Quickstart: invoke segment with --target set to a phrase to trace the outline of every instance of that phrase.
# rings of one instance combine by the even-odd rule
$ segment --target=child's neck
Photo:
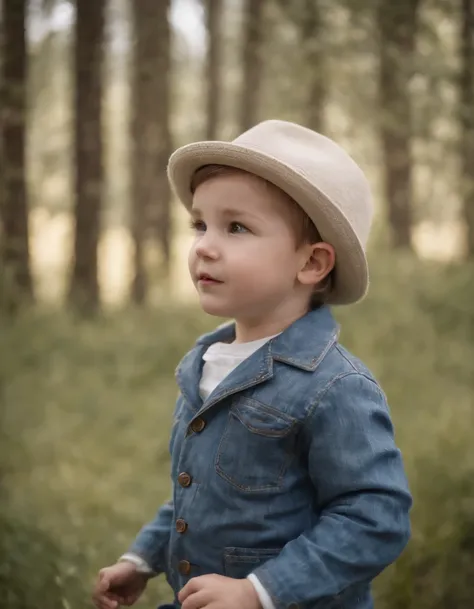
[[[241,320],[237,319],[235,324],[236,332],[235,343],[245,343],[250,342],[279,334],[307,313],[307,310],[303,310],[282,316],[274,317],[269,316],[262,320]]]

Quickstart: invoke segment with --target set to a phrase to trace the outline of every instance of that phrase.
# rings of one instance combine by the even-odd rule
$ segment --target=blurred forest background
[[[184,261],[191,236],[182,209],[172,198],[164,175],[168,156],[176,146],[198,139],[230,139],[262,118],[280,118],[298,121],[331,136],[348,148],[370,177],[378,206],[369,253],[372,271],[371,293],[363,304],[334,312],[343,325],[342,342],[369,364],[387,392],[414,495],[413,538],[401,559],[376,581],[377,609],[471,609],[474,605],[474,23],[474,0],[127,0],[2,0],[0,59],[0,605],[6,609],[81,609],[90,606],[90,590],[98,569],[114,561],[169,493],[168,430],[176,393],[173,369],[198,334],[217,323],[198,311]],[[152,581],[141,606],[151,607],[170,598],[165,582]]]

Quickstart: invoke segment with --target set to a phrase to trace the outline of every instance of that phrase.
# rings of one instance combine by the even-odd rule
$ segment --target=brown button
[[[181,560],[178,564],[178,570],[181,575],[189,575],[191,570],[191,565],[189,561],[185,560]]]
[[[206,425],[206,421],[200,417],[196,419],[191,423],[191,428],[193,432],[198,433],[202,432]]]
[[[185,520],[181,519],[177,519],[175,525],[176,523],[176,531],[179,533],[183,533],[187,530],[188,526],[188,525]]]
[[[179,474],[178,479],[179,484],[184,488],[186,488],[190,486],[192,481],[192,478],[189,473],[183,472]]]

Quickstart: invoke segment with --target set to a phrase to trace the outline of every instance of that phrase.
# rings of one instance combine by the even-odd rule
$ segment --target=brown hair
[[[283,193],[291,206],[297,246],[307,243],[318,243],[323,241],[315,225],[306,213],[296,202],[292,197],[273,184],[263,178],[256,176],[255,177]],[[215,164],[204,165],[195,172],[192,178],[190,188],[193,195],[197,188],[205,182],[215,177],[237,173],[250,173],[243,170],[230,166]],[[334,273],[334,268],[314,289],[312,293],[309,306],[311,310],[317,309],[325,303],[332,288]]]

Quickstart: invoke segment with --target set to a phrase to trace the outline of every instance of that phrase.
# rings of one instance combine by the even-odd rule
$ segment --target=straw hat
[[[196,170],[207,164],[219,164],[239,168],[261,177],[274,184],[291,196],[303,209],[315,224],[322,239],[332,245],[336,252],[335,280],[328,300],[328,304],[347,304],[355,302],[364,297],[368,288],[368,269],[365,250],[373,214],[373,204],[369,184],[363,172],[355,162],[342,148],[329,138],[296,124],[278,120],[269,120],[258,124],[242,134],[231,142],[213,141],[196,142],[182,147],[175,151],[169,159],[168,176],[172,187],[181,202],[190,210],[192,204],[191,181]]]

